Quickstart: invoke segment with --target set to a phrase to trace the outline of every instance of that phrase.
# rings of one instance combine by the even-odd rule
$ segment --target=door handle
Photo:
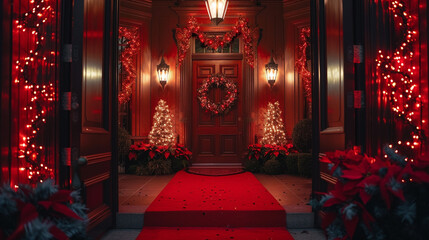
[[[72,182],[72,187],[74,190],[78,190],[82,187],[82,183],[80,173],[80,168],[83,166],[87,165],[88,161],[86,157],[82,156],[77,159],[78,160],[73,161],[72,167],[73,171]]]

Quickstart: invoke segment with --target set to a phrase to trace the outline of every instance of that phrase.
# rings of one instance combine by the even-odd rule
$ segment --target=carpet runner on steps
[[[285,228],[236,228],[232,229],[224,228],[170,228],[148,227],[144,227],[142,231],[137,238],[137,240],[208,240],[281,240],[293,240],[293,238]]]
[[[226,228],[249,227],[286,227],[286,214],[283,208],[252,174],[247,172],[240,174],[225,176],[202,176],[180,171],[173,178],[147,209],[144,215],[144,226],[153,227],[217,227]]]
[[[137,240],[159,240],[163,239],[178,240],[217,240],[221,239],[248,240],[294,240],[286,228],[286,214],[283,208],[251,173],[245,173],[223,176],[208,176],[192,174],[182,171],[177,173],[147,209],[144,215],[144,226]]]

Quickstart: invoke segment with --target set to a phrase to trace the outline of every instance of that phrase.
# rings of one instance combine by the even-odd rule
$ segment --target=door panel
[[[103,42],[104,20],[104,15],[105,5],[104,1],[98,1],[93,0],[89,1],[85,1],[84,36],[83,57],[83,64],[84,68],[83,77],[83,107],[84,121],[83,123],[84,127],[97,127],[101,128],[103,119],[102,110],[103,102],[102,104],[103,83],[101,80],[102,76],[103,62],[103,46]],[[90,16],[97,16],[97,18],[93,18]],[[88,19],[92,19],[89,22]]]
[[[321,152],[333,151],[337,149],[344,149],[346,144],[345,139],[344,120],[345,122],[344,101],[344,90],[345,86],[344,75],[343,30],[343,1],[339,0],[326,1],[324,8],[325,10],[326,27],[326,44],[320,48],[325,48],[326,54],[326,67],[321,61],[322,74],[320,82],[320,116],[321,120],[320,147]]]
[[[240,93],[242,88],[241,61],[233,60],[217,60],[203,61],[201,60],[193,62],[193,148],[193,159],[194,163],[215,163],[219,164],[226,163],[241,163],[241,159],[240,154],[242,150],[242,127],[240,119],[242,114],[241,99]],[[227,114],[215,115],[202,109],[197,98],[196,90],[200,87],[203,81],[208,78],[211,74],[222,72],[229,78],[237,83],[239,93],[238,98],[231,110]],[[224,90],[218,89],[211,89],[209,93],[209,98],[216,102],[220,102],[226,94]]]
[[[111,59],[112,44],[110,38],[111,21],[110,16],[110,1],[104,0],[87,0],[83,1],[75,1],[74,6],[73,45],[73,59],[71,72],[72,78],[71,84],[72,100],[71,122],[70,127],[73,169],[72,176],[72,187],[81,190],[84,201],[88,209],[89,225],[89,236],[96,238],[112,225],[112,209],[113,205],[112,198],[112,161],[111,128],[112,98]],[[86,160],[86,164],[78,165],[78,158]]]

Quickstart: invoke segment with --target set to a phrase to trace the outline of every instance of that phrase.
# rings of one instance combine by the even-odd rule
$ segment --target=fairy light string
[[[155,109],[155,113],[153,117],[153,125],[151,130],[149,134],[149,143],[156,146],[170,146],[174,145],[175,141],[175,135],[174,131],[173,120],[174,116],[170,112],[169,107],[164,99],[160,99]]]
[[[414,161],[413,157],[417,154],[421,144],[425,139],[425,135],[422,129],[422,125],[426,120],[421,119],[422,103],[422,97],[419,93],[419,83],[418,74],[419,68],[414,46],[418,39],[418,33],[416,29],[418,22],[418,18],[414,15],[410,13],[403,1],[390,1],[389,10],[392,14],[397,36],[398,36],[394,52],[379,50],[378,55],[376,60],[378,73],[378,80],[386,84],[387,88],[382,93],[389,101],[392,112],[395,118],[401,120],[410,131],[409,136],[404,136],[405,138],[396,142],[398,148],[406,155],[410,156],[410,161]],[[388,146],[393,149],[393,143]],[[395,152],[399,152],[396,148]]]
[[[18,159],[22,159],[19,164],[19,171],[26,174],[29,182],[33,184],[38,182],[42,182],[49,178],[54,178],[54,172],[47,162],[46,155],[47,148],[42,144],[43,138],[41,133],[45,127],[49,127],[47,124],[47,118],[51,111],[55,110],[56,93],[56,89],[53,82],[55,78],[56,57],[55,46],[50,45],[49,42],[55,42],[56,35],[48,25],[55,21],[56,15],[56,1],[50,0],[29,0],[28,11],[17,17],[14,22],[13,30],[22,37],[26,37],[28,49],[22,50],[14,64],[14,83],[24,92],[28,99],[25,106],[19,111],[23,111],[21,120],[18,153]]]
[[[299,43],[297,47],[298,57],[296,61],[295,66],[298,72],[301,76],[304,89],[305,100],[307,104],[309,109],[307,114],[311,115],[312,91],[311,73],[308,69],[307,56],[307,50],[310,46],[310,27],[305,27],[301,29],[299,36]]]
[[[132,27],[119,27],[119,38],[122,44],[123,49],[120,56],[121,68],[121,81],[122,79],[121,90],[118,95],[118,99],[120,104],[126,103],[130,101],[132,94],[137,75],[137,71],[135,62],[135,58],[139,52],[140,44],[139,33],[138,28]]]
[[[279,145],[279,146],[287,144],[286,133],[284,123],[282,117],[282,113],[279,102],[277,101],[273,103],[269,102],[265,113],[265,117],[263,125],[263,136],[261,140],[260,139],[260,144],[265,145]]]

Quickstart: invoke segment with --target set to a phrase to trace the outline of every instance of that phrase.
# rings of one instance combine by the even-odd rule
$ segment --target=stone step
[[[297,229],[310,228],[314,228],[314,212],[294,212],[288,213],[287,211],[286,216],[287,229]],[[117,213],[116,218],[116,229],[141,229],[144,225],[144,213]]]

